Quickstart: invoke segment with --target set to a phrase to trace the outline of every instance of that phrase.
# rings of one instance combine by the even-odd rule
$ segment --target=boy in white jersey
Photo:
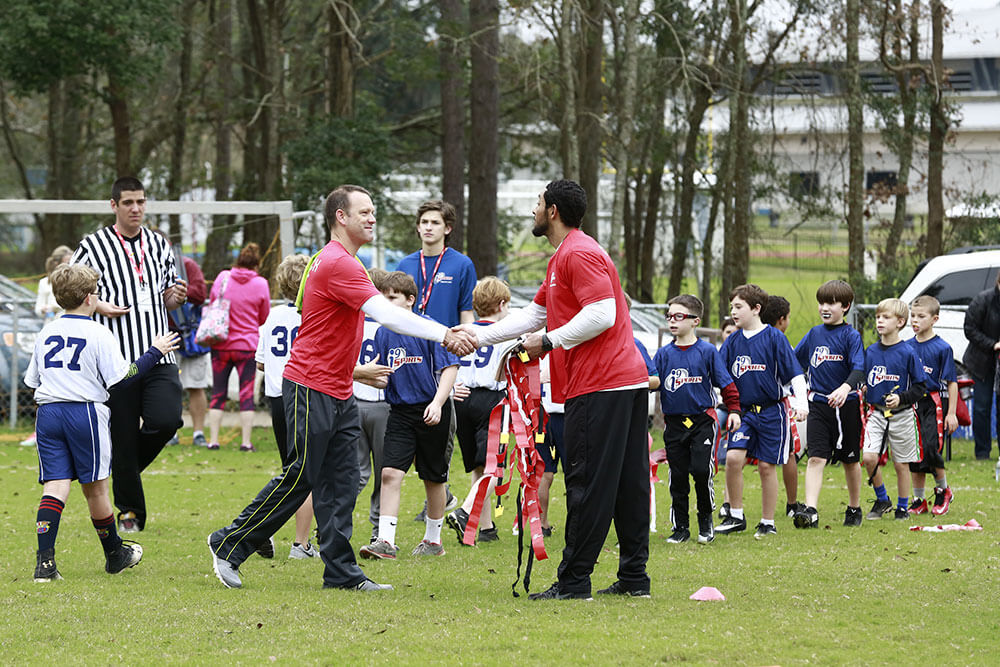
[[[496,528],[493,523],[490,500],[497,480],[492,476],[484,480],[490,417],[492,410],[504,397],[506,381],[497,381],[497,372],[503,355],[501,350],[487,344],[461,359],[454,391],[457,427],[456,431],[466,471],[472,474],[471,487],[462,505],[446,517],[448,525],[456,531],[459,542],[463,544],[463,536],[481,484],[489,484],[482,510],[478,541],[487,542],[499,540]],[[506,317],[511,294],[508,284],[493,275],[481,279],[473,290],[473,305],[478,319],[474,324],[486,326]]]
[[[115,574],[138,563],[142,556],[142,546],[124,541],[117,534],[108,486],[111,457],[108,408],[104,404],[109,398],[108,388],[135,377],[153,366],[162,356],[178,347],[179,339],[175,332],[154,339],[152,347],[133,364],[126,362],[112,333],[91,319],[97,305],[98,273],[88,266],[78,264],[57,266],[49,278],[57,303],[66,310],[64,315],[46,325],[37,337],[34,352],[24,379],[26,385],[35,389],[34,397],[39,406],[36,419],[39,478],[44,490],[36,518],[38,547],[34,581],[40,583],[61,579],[54,558],[54,548],[62,511],[68,498],[71,480],[79,480],[106,557],[106,573]]]

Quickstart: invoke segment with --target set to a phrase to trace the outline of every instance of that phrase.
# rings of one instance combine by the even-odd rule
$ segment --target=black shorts
[[[936,407],[931,397],[925,396],[916,403],[917,419],[923,457],[921,461],[909,463],[910,472],[923,473],[934,473],[934,469],[943,469],[945,466],[942,454],[944,444],[943,437],[939,438]],[[947,396],[941,396],[942,410],[942,420],[948,409],[948,403]],[[945,434],[942,425],[942,436]]]
[[[421,480],[444,484],[448,479],[448,463],[446,453],[449,437],[451,414],[450,402],[446,402],[441,411],[441,418],[436,425],[430,426],[424,423],[423,416],[427,404],[411,405],[391,405],[386,428],[383,453],[383,468],[388,467],[397,469],[407,472],[413,463]]]
[[[840,408],[834,408],[823,402],[810,402],[807,420],[807,442],[808,456],[846,463],[860,463],[860,452],[863,435],[860,407],[858,400],[849,400]]]
[[[456,432],[466,472],[471,472],[476,468],[485,466],[490,416],[493,409],[504,397],[505,392],[481,388],[472,388],[468,397],[461,401],[455,401]]]
[[[559,462],[561,461],[565,472],[564,423],[564,413],[549,413],[547,422],[545,439],[545,443],[536,443],[536,450],[544,463],[546,473],[554,473],[558,471]],[[553,457],[553,448],[556,452]]]

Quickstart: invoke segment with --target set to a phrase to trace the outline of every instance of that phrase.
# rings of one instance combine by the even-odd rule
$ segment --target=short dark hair
[[[457,217],[457,213],[455,207],[451,204],[443,200],[430,200],[421,204],[417,210],[416,223],[418,225],[424,213],[431,211],[437,211],[441,213],[445,225],[453,229],[456,223]],[[445,244],[447,245],[450,238],[451,231],[445,233]]]
[[[855,298],[855,294],[853,289],[850,284],[842,280],[831,280],[824,283],[817,289],[816,296],[817,302],[821,304],[826,303],[840,303],[845,309],[849,309]]]
[[[563,223],[570,227],[579,228],[582,223],[584,215],[587,209],[587,196],[585,191],[577,182],[565,179],[548,182],[543,197],[546,207],[555,205]]]
[[[703,302],[696,296],[689,294],[681,294],[668,300],[668,306],[675,304],[682,306],[691,314],[699,318],[703,317],[704,309]]]
[[[261,258],[260,251],[260,246],[254,242],[250,242],[240,252],[235,263],[235,267],[251,269],[256,269],[259,264]]]
[[[339,210],[349,211],[349,195],[353,192],[359,192],[371,197],[371,193],[364,188],[360,186],[348,184],[344,184],[337,187],[327,196],[324,207],[324,218],[328,232],[333,229],[336,219],[336,211]]]
[[[786,317],[790,314],[790,303],[783,296],[771,295],[767,299],[766,304],[761,308],[760,316],[763,323],[773,326],[775,326],[781,318]]]
[[[401,271],[391,271],[382,279],[378,289],[384,294],[388,292],[395,292],[415,299],[417,295],[417,288],[413,277],[406,273]]]
[[[729,302],[738,297],[749,305],[751,309],[758,305],[763,309],[769,298],[767,293],[762,288],[755,284],[749,283],[734,287],[729,294]]]
[[[111,191],[111,195],[112,199],[117,205],[120,201],[122,191],[143,191],[145,194],[145,188],[142,182],[133,176],[123,176],[114,181]]]

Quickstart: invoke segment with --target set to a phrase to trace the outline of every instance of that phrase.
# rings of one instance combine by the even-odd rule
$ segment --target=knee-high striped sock
[[[91,517],[93,525],[101,542],[103,550],[106,554],[115,551],[121,544],[121,539],[117,533],[114,516],[115,515],[111,514],[104,518],[98,519]]]
[[[36,526],[38,545],[38,551],[42,552],[53,548],[56,540],[61,514],[65,506],[64,502],[52,496],[46,495],[41,498],[37,513]]]

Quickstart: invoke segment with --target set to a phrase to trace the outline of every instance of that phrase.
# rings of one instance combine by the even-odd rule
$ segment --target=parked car
[[[19,413],[27,414],[24,408],[32,405],[32,390],[24,385],[23,377],[34,349],[36,334],[46,322],[34,313],[35,293],[0,275],[0,413],[6,415],[9,404],[11,383],[11,369],[15,346],[17,351],[17,369],[14,378],[19,387],[18,396]],[[15,340],[13,328],[15,315],[17,319],[17,335]]]

